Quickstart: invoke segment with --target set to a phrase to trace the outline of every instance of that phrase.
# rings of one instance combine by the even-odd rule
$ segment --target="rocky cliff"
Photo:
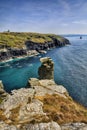
[[[3,32],[5,33],[0,33],[0,61],[5,60],[10,58],[14,58],[20,56],[29,56],[34,53],[32,51],[34,50],[39,53],[43,52],[43,50],[47,50],[51,48],[65,46],[65,45],[69,45],[70,44],[69,40],[68,40],[65,38],[57,35],[51,34],[47,34],[31,33],[22,33],[6,32],[7,33]]]
[[[40,79],[33,78],[29,79],[28,84],[26,87],[27,88],[22,88],[18,90],[14,90],[4,98],[0,104],[0,130],[47,130],[86,130],[87,128],[87,109],[82,106],[74,101],[73,100],[69,95],[66,89],[61,85],[57,85],[54,80],[53,78],[53,74],[54,66],[53,61],[49,58],[45,57],[47,58],[41,59],[41,61],[42,63],[39,69],[39,77]],[[3,89],[2,82],[1,84],[1,90]],[[42,73],[42,70],[45,71],[45,74]],[[50,74],[50,78],[49,76],[46,72]],[[43,67],[44,65],[45,63],[45,67]],[[45,76],[45,78],[42,77]],[[49,72],[48,70],[49,67]]]

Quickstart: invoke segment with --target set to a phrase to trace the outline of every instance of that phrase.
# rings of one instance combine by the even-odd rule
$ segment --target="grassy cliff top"
[[[29,33],[25,32],[27,33],[21,32],[22,33],[16,32],[2,32],[4,33],[0,33],[0,45],[10,46],[11,47],[15,47],[22,48],[25,44],[26,41],[29,41],[37,43],[43,43],[41,44],[48,42],[52,42],[53,41],[52,38],[55,38],[60,41],[64,41],[64,38],[60,36],[53,34],[47,34],[33,33]]]

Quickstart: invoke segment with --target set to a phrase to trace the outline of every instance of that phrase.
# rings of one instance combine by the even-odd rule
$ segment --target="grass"
[[[54,40],[51,38],[55,38],[59,40],[60,41],[64,41],[64,38],[60,36],[53,34],[47,34],[33,33],[25,33],[11,32],[2,32],[4,33],[0,33],[0,45],[12,47],[23,48],[25,46],[25,42],[27,41],[36,42],[34,43],[39,43],[43,44],[44,43],[51,42]]]
[[[87,109],[82,106],[79,104],[73,101],[69,96],[66,98],[63,97],[59,95],[54,94],[56,95],[47,95],[43,97],[37,97],[38,99],[42,101],[44,105],[43,108],[44,112],[48,115],[49,119],[55,121],[60,124],[74,122],[86,122],[87,124]]]

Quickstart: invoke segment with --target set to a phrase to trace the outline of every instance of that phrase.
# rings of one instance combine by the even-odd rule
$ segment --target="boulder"
[[[54,64],[51,58],[47,57],[43,58],[40,59],[40,60],[42,64],[41,65],[38,70],[39,78],[40,79],[54,79]]]

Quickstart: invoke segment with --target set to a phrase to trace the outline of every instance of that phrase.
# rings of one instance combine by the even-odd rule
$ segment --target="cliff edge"
[[[12,59],[12,58],[16,58],[22,56],[28,56],[35,55],[39,53],[43,53],[52,48],[66,46],[64,45],[68,45],[70,44],[69,40],[61,36],[53,34],[47,34],[31,33],[26,33],[10,32],[2,32],[4,33],[0,33],[0,61]]]
[[[29,79],[28,83],[26,88],[22,88],[17,90],[13,90],[12,93],[7,95],[3,100],[0,105],[0,130],[6,130],[4,129],[11,130],[71,130],[75,129],[74,130],[80,129],[78,130],[86,130],[87,128],[87,109],[82,106],[74,101],[73,100],[69,95],[66,89],[61,85],[57,85],[54,80],[53,74],[54,66],[52,59],[51,59],[48,57],[40,59],[42,63],[38,71],[39,75],[39,79],[33,78]],[[42,72],[43,70],[43,74]]]

